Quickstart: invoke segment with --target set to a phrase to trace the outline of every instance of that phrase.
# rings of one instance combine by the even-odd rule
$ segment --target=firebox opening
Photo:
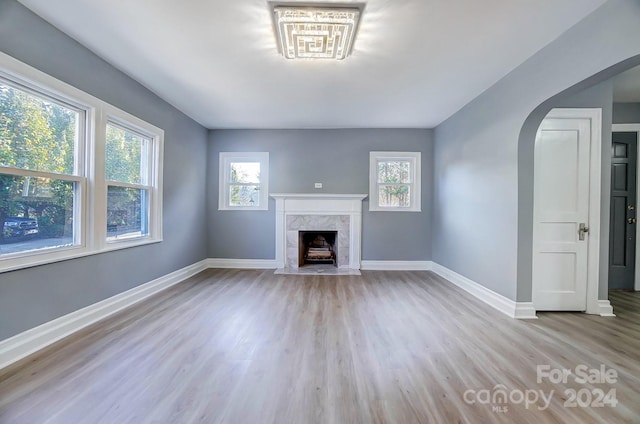
[[[299,231],[299,267],[322,264],[330,264],[337,267],[337,231]]]

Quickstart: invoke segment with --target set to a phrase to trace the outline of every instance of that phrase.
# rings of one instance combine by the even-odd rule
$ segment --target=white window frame
[[[370,154],[369,195],[369,211],[409,212],[421,212],[421,152],[372,151]],[[407,207],[393,207],[380,206],[379,195],[378,170],[378,163],[397,160],[406,161],[410,161],[410,182],[406,184],[410,186],[410,205]]]
[[[141,120],[112,107],[106,111],[106,119],[104,127],[105,133],[105,141],[104,146],[106,146],[106,125],[111,124],[117,127],[137,134],[150,140],[150,145],[147,154],[148,171],[146,176],[147,184],[128,183],[117,181],[105,180],[104,206],[99,207],[105,212],[105,225],[107,221],[107,195],[109,186],[116,186],[125,188],[144,189],[149,191],[149,199],[148,234],[133,238],[106,240],[106,233],[104,238],[108,248],[139,241],[153,240],[162,237],[162,192],[161,188],[162,176],[162,139],[161,130]],[[105,170],[101,175],[107,175]],[[102,161],[105,166],[106,162]],[[106,224],[104,230],[106,232]]]
[[[269,160],[269,152],[219,152],[219,203],[218,210],[268,210],[268,204]],[[231,168],[231,164],[239,162],[260,162],[260,190],[259,205],[255,206],[230,206],[229,191]]]
[[[7,54],[0,52],[0,76],[10,82],[24,87],[36,95],[43,95],[61,103],[70,105],[84,112],[85,121],[79,125],[84,137],[77,147],[75,176],[51,174],[56,178],[77,182],[80,192],[74,199],[74,245],[20,252],[0,256],[0,273],[119,249],[160,242],[162,241],[162,172],[164,131],[128,113],[15,59]],[[149,235],[112,242],[106,242],[107,226],[106,218],[107,196],[107,182],[105,176],[105,158],[106,124],[110,121],[146,135],[152,139],[151,156],[152,163],[150,200]],[[18,175],[35,175],[32,171],[3,168],[3,172]],[[47,173],[36,172],[41,176]]]

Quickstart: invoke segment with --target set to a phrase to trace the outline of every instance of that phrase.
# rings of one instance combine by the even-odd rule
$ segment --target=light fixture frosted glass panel
[[[289,59],[343,59],[350,54],[360,14],[359,8],[301,7],[275,6],[274,11],[275,24],[282,54]]]

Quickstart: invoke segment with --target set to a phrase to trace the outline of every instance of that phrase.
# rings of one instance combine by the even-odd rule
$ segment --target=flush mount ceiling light
[[[281,53],[288,59],[343,59],[350,54],[360,14],[359,8],[312,5],[314,6],[275,6],[273,10],[274,20]]]

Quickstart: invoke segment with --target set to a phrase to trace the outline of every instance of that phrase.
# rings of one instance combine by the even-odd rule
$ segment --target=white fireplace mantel
[[[367,194],[339,194],[317,193],[275,193],[269,195],[276,200],[276,260],[278,268],[287,268],[287,250],[295,251],[287,248],[287,217],[296,215],[303,216],[329,216],[336,215],[349,217],[349,234],[348,241],[349,247],[348,264],[337,264],[341,268],[348,268],[354,270],[360,270],[361,253],[362,200],[368,196]]]
[[[287,198],[294,199],[349,199],[362,200],[368,196],[368,194],[343,194],[321,193],[271,193],[270,196],[276,199],[282,198],[283,199]]]

